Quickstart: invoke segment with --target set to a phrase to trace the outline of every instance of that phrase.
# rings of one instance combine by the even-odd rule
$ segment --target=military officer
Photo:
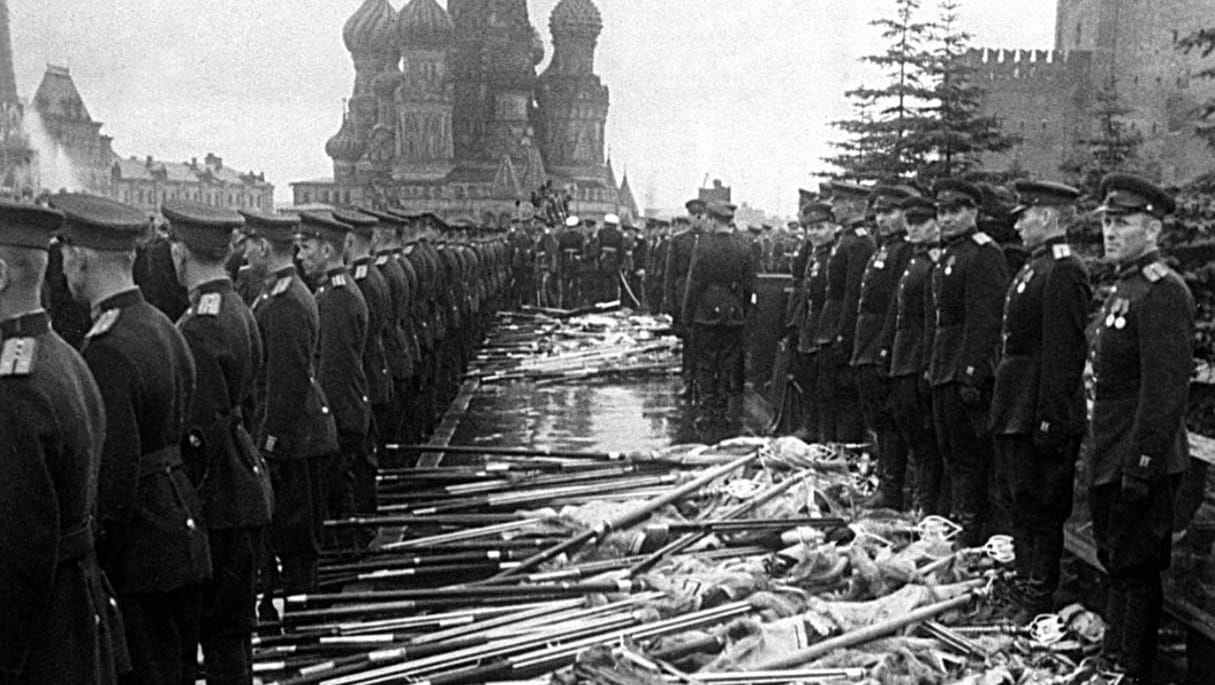
[[[691,262],[682,320],[694,326],[694,338],[698,341],[697,362],[697,385],[700,393],[699,404],[702,416],[716,422],[732,420],[729,403],[740,400],[743,390],[743,333],[755,288],[757,269],[748,247],[730,228],[736,207],[726,203],[712,203],[708,209],[710,230],[703,235]]]
[[[831,187],[831,204],[837,226],[837,236],[827,268],[826,300],[816,326],[815,340],[819,367],[816,392],[822,397],[820,407],[824,413],[819,419],[823,428],[822,439],[829,442],[862,442],[865,438],[865,428],[859,405],[859,391],[849,363],[853,353],[862,277],[868,262],[876,248],[874,240],[865,226],[865,215],[870,188],[842,182],[832,182]]]
[[[368,336],[369,316],[366,301],[343,262],[343,255],[351,227],[327,214],[303,212],[300,218],[300,240],[299,257],[307,275],[317,284],[315,295],[319,317],[318,379],[333,412],[338,433],[339,449],[331,459],[325,486],[328,518],[346,517],[354,514],[354,465],[369,458],[366,454],[370,417],[370,401],[363,359]]]
[[[666,312],[665,293],[665,271],[670,243],[669,239],[670,221],[664,218],[646,219],[646,226],[650,246],[647,253],[648,259],[645,266],[645,287],[647,291],[646,297],[649,311],[655,314]]]
[[[395,323],[396,312],[393,308],[388,283],[374,262],[372,243],[379,219],[357,211],[338,210],[333,214],[335,218],[351,227],[345,250],[345,260],[351,275],[365,301],[368,312],[368,325],[363,358],[363,367],[367,382],[367,393],[372,411],[363,458],[352,463],[351,470],[354,477],[354,499],[356,511],[371,516],[376,510],[376,475],[379,465],[379,445],[378,424],[375,420],[374,407],[391,405],[394,393],[393,382],[388,366],[384,344],[390,323]]]
[[[686,230],[677,231],[671,239],[664,271],[664,298],[667,311],[673,318],[676,333],[682,340],[682,373],[685,383],[684,398],[695,400],[695,383],[696,355],[695,340],[688,322],[682,319],[688,275],[690,271],[692,257],[701,238],[703,225],[701,218],[705,210],[704,200],[692,199],[685,204],[689,214],[688,218],[681,218],[678,223],[687,226]]]
[[[949,512],[943,505],[941,487],[943,470],[933,422],[931,389],[927,380],[932,335],[935,329],[935,308],[930,280],[939,254],[940,231],[937,225],[935,201],[912,195],[900,203],[913,253],[899,279],[886,328],[894,331],[889,345],[890,411],[894,425],[908,451],[915,482],[912,505],[916,511],[929,515],[942,515]]]
[[[62,214],[38,206],[0,202],[0,498],[4,512],[0,519],[0,657],[0,682],[31,685],[88,683],[115,684],[118,661],[125,662],[119,625],[94,552],[92,523],[97,497],[97,477],[105,436],[105,414],[102,396],[84,360],[53,330],[40,300],[52,233],[60,229]]]
[[[1008,487],[1011,503],[1022,622],[1049,611],[1059,578],[1059,565],[1063,549],[1063,524],[1071,512],[1075,469],[1085,417],[1083,375],[1087,346],[1085,335],[1091,292],[1086,267],[1066,242],[1066,231],[1080,190],[1053,182],[1020,180],[1015,185],[1021,203],[1014,209],[1017,230],[1030,257],[1013,279],[1005,297],[1001,359],[996,371],[990,423],[995,438],[997,483]]]
[[[806,242],[793,259],[792,267],[800,285],[801,293],[796,305],[798,309],[793,318],[797,331],[794,337],[797,353],[795,378],[801,390],[803,415],[796,437],[808,442],[819,442],[823,440],[824,430],[823,419],[827,412],[825,404],[830,400],[819,393],[819,369],[817,332],[826,300],[828,267],[837,237],[834,215],[830,203],[812,202],[801,208],[800,219],[806,231]]]
[[[194,357],[197,370],[197,387],[187,424],[187,437],[183,445],[185,468],[200,495],[212,558],[212,580],[205,586],[200,636],[208,684],[220,685],[252,683],[251,633],[255,624],[256,576],[264,528],[269,525],[273,509],[268,470],[252,439],[250,430],[254,414],[255,380],[261,368],[263,355],[260,333],[252,314],[235,290],[225,265],[231,231],[244,226],[244,220],[237,212],[188,201],[174,201],[161,207],[169,226],[170,253],[178,281],[187,289],[190,305],[177,325]]]
[[[878,185],[871,192],[869,204],[876,217],[879,247],[870,258],[862,277],[851,362],[855,373],[862,413],[866,424],[876,437],[880,481],[879,490],[866,503],[869,507],[903,508],[903,492],[906,476],[908,446],[897,429],[890,411],[889,356],[895,330],[887,326],[894,303],[896,287],[913,253],[913,246],[907,239],[907,230],[900,201],[918,192],[905,186]]]
[[[620,285],[621,272],[628,249],[625,243],[625,239],[620,229],[620,218],[615,214],[607,214],[595,238],[599,249],[597,274],[599,285],[596,289],[599,302],[621,300]]]
[[[241,211],[246,223],[246,255],[251,265],[268,273],[265,286],[252,308],[263,343],[263,364],[256,383],[257,411],[255,442],[269,464],[276,503],[264,561],[268,591],[278,585],[288,594],[315,590],[320,537],[324,518],[322,487],[329,456],[338,449],[333,415],[316,378],[316,362],[319,334],[319,316],[315,301],[297,273],[293,261],[297,218],[251,211]]]
[[[51,204],[64,213],[64,271],[73,296],[89,303],[95,321],[84,341],[82,354],[97,381],[105,405],[106,435],[99,475],[97,550],[101,564],[117,593],[133,670],[124,680],[135,683],[194,682],[203,584],[212,574],[208,541],[201,519],[201,504],[183,465],[181,447],[195,387],[195,363],[185,340],[165,315],[145,301],[132,276],[135,244],[147,224],[142,211],[101,197],[79,194],[62,194],[52,197]]]
[[[975,547],[983,536],[988,499],[988,480],[993,450],[987,425],[995,366],[998,356],[1003,305],[1008,279],[1003,253],[991,237],[977,230],[976,221],[982,193],[975,185],[958,179],[942,179],[934,185],[943,250],[933,274],[933,296],[937,314],[928,374],[933,391],[933,416],[944,464],[950,478],[952,519],[964,528],[964,543]]]
[[[1193,358],[1195,304],[1183,279],[1163,263],[1158,244],[1164,218],[1175,209],[1174,199],[1157,186],[1135,175],[1110,173],[1101,183],[1105,200],[1100,209],[1106,258],[1118,265],[1117,282],[1089,330],[1094,396],[1088,469],[1093,530],[1099,558],[1110,577],[1104,644],[1105,656],[1124,669],[1131,683],[1150,683],[1162,606],[1161,572],[1169,566],[1174,499],[1179,482],[1187,468],[1188,450],[1185,420]]]
[[[418,298],[418,279],[416,273],[406,273],[410,263],[402,257],[401,233],[405,230],[407,220],[394,214],[362,210],[363,213],[379,219],[372,236],[373,265],[381,274],[387,287],[389,299],[389,311],[382,339],[391,387],[387,402],[372,400],[372,412],[378,437],[384,442],[413,441],[420,437],[416,423],[410,423],[409,404],[416,393],[414,380],[421,367],[420,360],[415,359],[410,334],[415,330],[414,313]]]
[[[558,306],[573,309],[581,304],[581,262],[585,248],[586,240],[580,230],[581,220],[576,216],[571,216],[566,219],[564,228],[557,233],[556,240],[559,251],[559,275]]]

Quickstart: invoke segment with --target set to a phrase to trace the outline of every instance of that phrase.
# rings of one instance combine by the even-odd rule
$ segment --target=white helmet
[[[577,227],[581,224],[581,220],[576,216],[571,215],[567,218],[565,222],[565,226],[571,228]]]
[[[613,213],[609,213],[604,217],[603,222],[605,224],[618,226],[621,222],[619,216]]]

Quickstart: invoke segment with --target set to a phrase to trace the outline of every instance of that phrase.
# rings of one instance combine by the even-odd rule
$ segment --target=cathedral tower
[[[449,54],[454,41],[454,26],[448,13],[434,0],[411,0],[402,10],[398,20],[399,44],[403,58],[400,85],[394,90],[397,138],[396,159],[393,176],[402,180],[442,176],[450,171],[454,155],[452,130],[453,90],[449,78]]]
[[[347,21],[343,29],[343,40],[353,59],[356,75],[354,89],[340,130],[326,145],[327,152],[335,161],[335,177],[342,182],[352,182],[356,174],[365,175],[371,168],[362,158],[371,151],[372,135],[379,118],[379,110],[375,88],[376,77],[385,72],[395,71],[400,58],[396,42],[396,14],[388,0],[366,0]]]
[[[594,72],[594,54],[603,24],[599,11],[591,0],[562,0],[551,13],[550,24],[554,45],[553,59],[541,78],[537,95],[541,114],[541,132],[542,148],[550,171],[573,178],[604,178],[604,133],[609,103],[609,92]]]

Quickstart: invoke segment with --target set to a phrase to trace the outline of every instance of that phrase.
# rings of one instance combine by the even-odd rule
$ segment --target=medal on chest
[[[1033,279],[1035,273],[1032,268],[1027,268],[1018,279],[1016,291],[1019,295],[1025,293],[1029,282]]]
[[[876,270],[882,270],[886,267],[887,252],[887,248],[883,247],[876,255],[874,259],[873,268]]]
[[[1107,315],[1104,321],[1106,328],[1113,328],[1119,330],[1125,329],[1127,322],[1126,316],[1129,312],[1130,306],[1129,300],[1122,298],[1116,298],[1107,311]]]
[[[944,272],[945,276],[952,276],[957,260],[957,256],[950,256],[946,262],[946,266]]]

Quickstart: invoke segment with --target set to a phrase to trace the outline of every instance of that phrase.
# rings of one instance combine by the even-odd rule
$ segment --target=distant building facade
[[[1021,136],[1022,142],[1006,153],[991,156],[986,162],[992,168],[1017,166],[1035,175],[1059,176],[1059,167],[1075,150],[1078,142],[1094,134],[1096,94],[1113,85],[1121,105],[1130,109],[1127,123],[1144,137],[1143,155],[1164,185],[1182,184],[1215,169],[1215,153],[1194,133],[1203,102],[1215,96],[1215,83],[1194,76],[1212,63],[1196,54],[1186,55],[1175,49],[1175,41],[1197,30],[1215,25],[1215,0],[1058,0],[1054,51],[974,49],[968,57],[979,84],[987,90],[983,111],[1000,118],[1006,132]]]
[[[120,201],[154,212],[167,200],[190,200],[215,206],[271,212],[274,208],[274,186],[266,182],[264,174],[241,173],[225,166],[222,159],[209,153],[201,164],[196,158],[187,163],[168,162],[156,160],[149,156],[142,160],[137,158],[115,159],[111,169],[111,196]]]
[[[60,190],[59,186],[110,196],[110,166],[115,158],[111,137],[101,134],[102,123],[93,120],[67,68],[49,64],[42,81],[34,96],[33,107],[49,140],[45,141],[43,153],[39,160],[41,184],[51,190]]]
[[[326,143],[326,152],[333,161],[334,178],[292,183],[295,204],[357,204],[432,212],[448,220],[463,219],[498,225],[530,216],[530,195],[546,183],[570,191],[572,214],[594,218],[621,211],[621,191],[604,157],[604,135],[610,92],[594,72],[594,55],[603,21],[592,0],[560,0],[549,18],[555,54],[543,75],[535,72],[545,56],[544,43],[530,21],[525,0],[449,0],[446,10],[434,0],[409,0],[398,14],[387,0],[366,0],[344,25],[343,39],[352,56],[356,73],[354,88],[337,134]]]

